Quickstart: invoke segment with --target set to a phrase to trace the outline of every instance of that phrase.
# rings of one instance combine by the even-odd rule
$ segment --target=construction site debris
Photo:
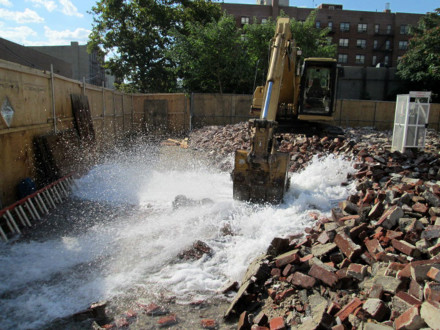
[[[377,132],[371,129],[347,129],[345,137],[333,139],[284,134],[279,139],[279,149],[291,154],[291,171],[299,171],[307,165],[314,155],[334,154],[352,160],[356,172],[346,179],[355,183],[356,192],[333,209],[329,217],[311,215],[315,225],[306,229],[303,238],[286,232],[284,237],[274,239],[268,250],[268,254],[259,257],[250,267],[235,298],[225,316],[229,318],[238,317],[238,329],[271,328],[293,328],[304,329],[327,328],[341,329],[358,328],[383,328],[412,329],[425,327],[438,328],[440,311],[440,181],[439,139],[436,132],[428,131],[426,150],[420,151],[409,149],[404,153],[390,151],[391,132]],[[211,151],[213,155],[223,157],[237,149],[250,146],[244,123],[220,128],[208,127],[192,133],[189,147]]]

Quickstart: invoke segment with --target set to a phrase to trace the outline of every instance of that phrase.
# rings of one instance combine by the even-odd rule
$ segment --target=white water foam
[[[291,186],[282,205],[253,205],[232,200],[232,184],[229,173],[215,171],[200,164],[194,159],[175,159],[171,171],[160,162],[133,161],[133,154],[128,161],[110,161],[93,169],[85,176],[77,181],[78,188],[74,194],[80,199],[117,204],[131,204],[133,210],[111,220],[96,221],[81,234],[74,234],[41,242],[31,241],[2,246],[0,250],[0,323],[5,329],[26,328],[38,328],[56,318],[70,315],[88,306],[92,302],[124,294],[129,288],[142,287],[146,291],[157,292],[163,289],[187,301],[199,297],[211,297],[228,280],[240,280],[251,260],[266,250],[273,237],[300,232],[311,223],[310,211],[328,215],[333,204],[347,197],[350,187],[340,186],[353,167],[347,161],[331,156],[320,159],[316,157],[305,171],[291,176]],[[192,245],[195,240],[205,241],[213,250],[213,255],[196,261],[180,261],[176,257],[179,253]],[[209,198],[213,202],[202,205],[172,208],[172,202],[179,193],[193,199]],[[230,226],[235,235],[224,236],[221,232],[225,225]]]

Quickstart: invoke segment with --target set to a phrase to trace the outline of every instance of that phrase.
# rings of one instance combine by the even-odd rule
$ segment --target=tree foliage
[[[316,27],[317,10],[312,11],[304,22],[298,21],[294,19],[291,20],[291,26],[293,37],[295,40],[296,44],[302,51],[302,57],[306,58],[309,57],[335,57],[336,51],[336,45],[329,41],[328,36],[330,30],[327,28],[320,29]]]
[[[401,59],[397,67],[397,73],[400,78],[410,83],[410,88],[420,90],[429,90],[436,94],[438,99],[440,95],[440,7],[435,12],[426,14],[419,22],[416,27],[411,27],[410,32],[413,35],[409,41],[408,51]]]
[[[212,20],[210,23],[203,25],[197,22],[187,22],[185,31],[188,31],[188,34],[177,31],[174,32],[174,43],[169,54],[177,64],[177,72],[182,81],[183,87],[185,91],[202,92],[237,93],[243,92],[243,79],[249,75],[246,55],[241,42],[241,33],[236,26],[235,19],[231,16],[223,15],[219,21]]]
[[[172,92],[180,90],[191,92],[252,93],[256,83],[263,83],[267,72],[270,43],[275,31],[275,22],[271,20],[261,24],[254,22],[237,29],[234,17],[221,12],[219,5],[207,0],[98,0],[92,11],[95,17],[88,48],[99,49],[107,59],[104,66],[117,78],[119,89],[132,92]],[[292,31],[297,44],[303,51],[303,56],[334,56],[336,46],[328,44],[326,29],[315,28],[316,12],[312,12],[305,22],[292,20]]]
[[[269,59],[271,38],[273,38],[276,24],[271,20],[261,23],[246,24],[242,29],[237,29],[234,17],[224,13],[220,20],[211,22],[203,26],[195,22],[188,22],[186,26],[187,35],[177,31],[174,35],[175,39],[170,52],[172,58],[177,64],[177,73],[182,82],[182,86],[185,91],[202,92],[241,93],[252,93],[256,83],[260,84],[265,82]],[[327,41],[328,30],[315,28],[316,12],[312,12],[305,22],[292,20],[291,26],[296,45],[303,50],[303,57],[334,57],[336,48]]]
[[[203,0],[98,0],[92,11],[95,17],[88,48],[99,49],[102,55],[107,57],[104,67],[110,70],[116,77],[123,89],[142,92],[164,92],[176,90],[176,81],[174,64],[165,51],[170,47],[172,40],[169,33],[170,29],[180,29],[183,33],[185,22],[198,22],[203,23],[220,17],[221,13],[219,5]]]

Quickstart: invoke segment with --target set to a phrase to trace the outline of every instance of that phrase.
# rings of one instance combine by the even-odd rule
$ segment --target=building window
[[[375,33],[379,33],[380,29],[380,25],[379,24],[375,24],[374,31]]]
[[[330,21],[328,23],[328,28],[329,30],[333,30],[333,23],[334,22]]]
[[[341,24],[340,22],[340,31],[343,32],[348,32],[350,27],[350,24],[346,22],[342,22]]]
[[[389,64],[389,56],[385,56],[384,61],[385,66],[388,66]]]
[[[407,25],[401,25],[400,28],[400,34],[404,35],[408,34],[409,30],[409,26]]]
[[[408,48],[408,41],[399,41],[399,50],[407,50]]]
[[[326,38],[327,42],[327,45],[331,45],[333,41],[333,38],[332,37],[328,37]]]
[[[329,6],[328,9],[331,10],[335,10],[335,7],[333,6]]]
[[[246,17],[242,16],[241,19],[241,23],[242,25],[247,24],[249,24],[249,17]]]
[[[391,34],[391,25],[389,24],[388,23],[386,33],[389,34]]]
[[[364,39],[358,39],[357,42],[357,47],[360,48],[366,48],[366,40]]]
[[[339,46],[342,47],[346,47],[344,48],[348,47],[348,45],[349,39],[346,39],[343,38],[339,39]]]
[[[262,25],[263,24],[267,23],[268,20],[266,18],[262,18],[261,21]]]
[[[377,49],[378,47],[378,40],[373,40],[373,49]]]
[[[386,50],[390,50],[391,46],[390,48],[391,44],[391,43],[388,39],[385,44],[385,48]]]
[[[398,61],[399,63],[402,58],[402,56],[398,56],[397,59],[397,63]]]
[[[338,54],[338,62],[341,63],[347,63],[348,61],[348,55],[346,54]]]
[[[358,64],[364,64],[365,62],[365,55],[358,55],[360,54],[356,55],[355,63]]]
[[[367,24],[363,23],[359,23],[361,24],[358,24],[358,31],[359,33],[363,33],[367,32]]]
[[[372,64],[374,67],[377,63],[377,56],[374,55],[372,58]]]
[[[320,21],[316,21],[315,25],[317,29],[318,27],[318,29],[321,28],[321,24]]]

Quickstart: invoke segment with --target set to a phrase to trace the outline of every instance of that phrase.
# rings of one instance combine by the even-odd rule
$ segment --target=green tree
[[[335,57],[336,51],[336,45],[330,42],[328,35],[330,31],[327,27],[322,29],[316,27],[317,10],[312,11],[304,22],[298,21],[292,18],[291,24],[292,34],[297,46],[302,50],[302,58],[313,57]]]
[[[403,80],[409,83],[408,88],[418,90],[429,90],[436,94],[436,99],[440,99],[440,7],[435,12],[429,13],[422,17],[416,27],[411,27],[410,32],[412,36],[409,42],[408,50],[398,63],[397,70],[397,75]]]
[[[237,29],[234,17],[229,15],[224,14],[218,21],[213,20],[205,25],[195,22],[187,22],[185,31],[187,34],[177,31],[174,34],[174,43],[169,53],[172,58],[177,64],[177,71],[178,75],[182,80],[182,86],[185,91],[200,92],[241,93],[245,92],[248,93],[248,83],[251,73],[249,69],[249,63],[242,40],[241,31]]]
[[[204,22],[220,18],[221,13],[219,5],[207,0],[104,0],[98,0],[92,11],[95,16],[89,43],[89,49],[99,49],[102,57],[106,56],[107,60],[103,65],[118,79],[120,89],[142,92],[170,92],[176,89],[175,65],[167,54],[167,50],[172,42],[169,31],[178,28],[183,34],[185,22]]]

